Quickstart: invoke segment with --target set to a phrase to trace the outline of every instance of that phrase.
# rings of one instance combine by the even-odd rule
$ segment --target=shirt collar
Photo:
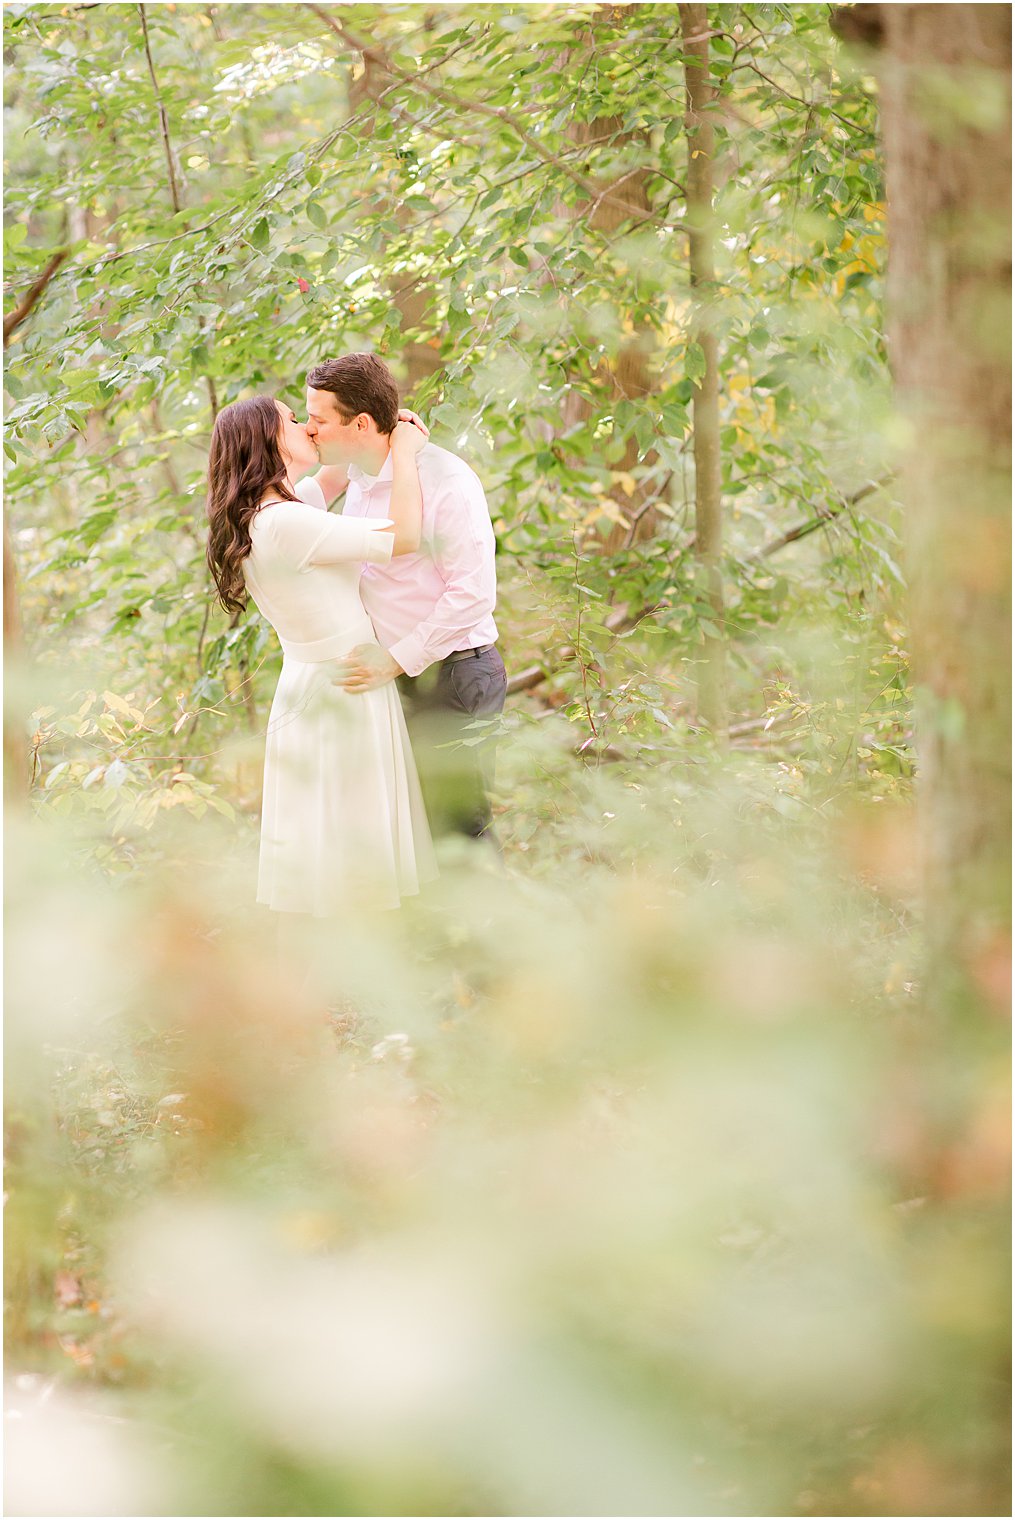
[[[350,464],[347,471],[349,480],[355,483],[365,490],[369,490],[381,482],[390,481],[393,477],[393,457],[390,450],[378,473],[374,475],[369,474],[356,464]]]

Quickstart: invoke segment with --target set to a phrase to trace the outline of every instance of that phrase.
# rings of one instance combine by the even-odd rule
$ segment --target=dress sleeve
[[[271,512],[270,531],[275,550],[279,557],[297,572],[305,572],[315,565],[350,562],[389,563],[394,549],[394,535],[383,530],[394,525],[392,520],[352,518],[326,512],[299,502],[277,505]]]
[[[305,476],[295,486],[295,494],[300,501],[310,506],[323,511],[327,510],[327,503],[322,489],[313,476]]]

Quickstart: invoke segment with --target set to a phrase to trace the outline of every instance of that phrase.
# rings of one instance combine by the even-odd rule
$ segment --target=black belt
[[[454,652],[444,658],[441,662],[443,664],[453,663],[471,657],[477,657],[496,647],[493,643],[485,645]]]

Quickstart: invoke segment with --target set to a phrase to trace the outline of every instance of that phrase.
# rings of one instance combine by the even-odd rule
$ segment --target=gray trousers
[[[495,645],[483,653],[452,661],[440,661],[415,677],[403,675],[396,677],[432,832],[435,837],[452,832],[486,838],[500,847],[492,828],[490,797],[494,776],[495,742],[488,733],[476,744],[479,731],[466,727],[474,718],[489,718],[503,711],[508,677],[499,652]]]

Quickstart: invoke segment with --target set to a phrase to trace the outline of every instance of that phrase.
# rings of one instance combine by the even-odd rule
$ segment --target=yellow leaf
[[[113,692],[105,691],[103,697],[107,707],[113,711],[128,717],[138,725],[143,725],[145,716]]]
[[[600,519],[605,517],[611,522],[627,529],[632,525],[618,504],[609,498],[605,498],[590,510],[581,521],[581,526],[590,526]]]

